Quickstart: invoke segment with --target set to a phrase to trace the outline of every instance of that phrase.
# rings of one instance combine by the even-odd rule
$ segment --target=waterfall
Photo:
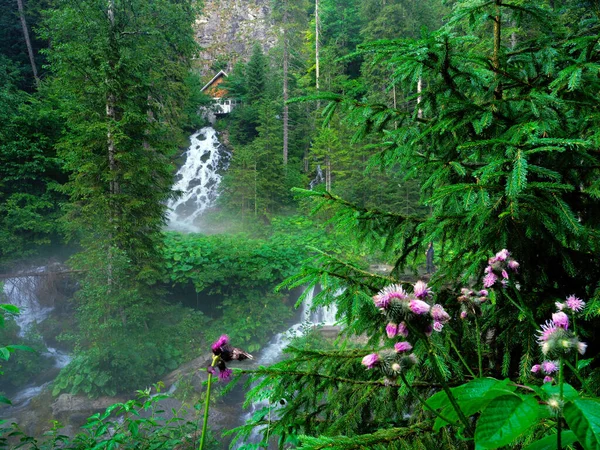
[[[4,280],[4,301],[19,308],[21,314],[14,316],[15,323],[19,326],[19,336],[23,337],[32,326],[45,320],[53,310],[54,306],[45,304],[43,297],[43,283],[47,267],[37,267],[27,271],[28,275],[17,276]],[[20,408],[26,406],[32,398],[38,395],[50,382],[45,382],[27,386],[11,396],[13,408]],[[71,360],[71,356],[55,348],[50,347],[44,342],[46,349],[42,356],[52,359],[56,369],[64,368]]]
[[[334,304],[324,308],[322,307],[314,308],[313,300],[315,295],[316,288],[312,287],[307,293],[302,305],[300,316],[300,320],[284,332],[275,335],[265,347],[261,351],[255,360],[258,365],[265,366],[273,364],[279,361],[283,353],[284,348],[295,338],[303,335],[305,331],[316,326],[332,326],[336,324],[336,318],[337,308]],[[244,423],[250,420],[255,412],[265,407],[270,403],[266,400],[253,403],[247,413],[243,415],[242,422]],[[255,444],[261,441],[260,434],[261,428],[256,427],[252,430],[252,434],[246,442],[240,443],[235,448],[240,448],[245,444]]]
[[[218,196],[218,190],[222,177],[219,172],[227,169],[231,155],[223,145],[218,140],[216,131],[211,127],[205,127],[190,137],[190,145],[185,154],[185,162],[176,174],[176,182],[172,189],[182,193],[179,197],[168,202],[169,211],[169,229],[186,232],[199,232],[198,218],[208,209],[213,207]]]

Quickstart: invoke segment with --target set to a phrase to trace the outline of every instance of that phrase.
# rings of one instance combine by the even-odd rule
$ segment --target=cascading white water
[[[284,348],[290,343],[293,338],[301,336],[306,331],[317,326],[331,326],[336,324],[337,307],[333,305],[324,308],[322,307],[314,308],[313,301],[315,293],[315,287],[312,287],[307,293],[303,302],[299,322],[293,325],[287,330],[274,336],[257,357],[256,361],[258,365],[265,366],[273,364],[279,361],[283,353]],[[250,420],[255,412],[268,405],[268,401],[256,402],[252,404],[249,411],[244,415],[242,419],[244,423]],[[244,444],[257,443],[261,441],[260,434],[261,428],[253,428],[251,436]],[[241,442],[237,449],[242,445]]]
[[[19,327],[19,336],[24,336],[34,324],[41,322],[47,318],[54,308],[53,306],[44,305],[38,295],[39,290],[46,267],[39,267],[28,271],[30,273],[38,273],[41,275],[35,275],[17,276],[5,280],[4,285],[4,293],[5,297],[4,301],[19,308],[20,314],[14,317],[16,323]],[[13,407],[17,408],[26,406],[32,398],[38,395],[49,383],[49,382],[38,385],[31,385],[24,388],[15,394],[12,398]],[[53,359],[55,368],[63,368],[69,363],[71,359],[70,355],[52,347],[47,347],[47,351],[41,355]]]
[[[218,196],[218,190],[222,177],[219,172],[227,169],[231,155],[223,145],[218,140],[216,131],[211,127],[205,127],[190,137],[191,144],[185,154],[185,162],[176,175],[176,182],[172,189],[181,192],[181,196],[169,202],[169,229],[186,232],[195,232],[199,231],[197,220],[206,210],[213,206]]]

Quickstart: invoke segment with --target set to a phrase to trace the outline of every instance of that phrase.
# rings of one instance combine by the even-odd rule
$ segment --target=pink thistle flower
[[[542,370],[545,374],[549,375],[558,371],[559,368],[557,363],[554,361],[544,361],[541,365]]]
[[[550,321],[546,321],[546,323],[541,325],[541,330],[538,330],[538,333],[540,333],[540,336],[538,338],[538,342],[541,344],[547,341],[553,333],[557,331],[557,327],[554,322]]]
[[[502,273],[502,277],[505,279],[508,279],[509,278],[508,274],[506,270],[502,270],[501,275]]]
[[[414,314],[419,315],[427,314],[430,310],[431,308],[429,304],[423,301],[418,299],[415,299],[410,301],[409,306],[410,309]]]
[[[388,323],[386,327],[386,333],[388,337],[388,338],[392,338],[396,336],[398,333],[398,325],[394,323]]]
[[[508,258],[510,254],[508,250],[506,249],[502,249],[502,250],[497,253],[496,253],[495,257],[496,261],[504,261]]]
[[[484,271],[485,274],[488,274],[492,272],[493,270],[492,266],[490,265],[488,265]]]
[[[419,281],[415,283],[413,292],[415,297],[416,297],[421,300],[431,295],[432,293],[431,289],[427,287],[427,284],[422,281]]]
[[[382,289],[378,294],[373,297],[374,302],[377,307],[385,310],[390,306],[391,300],[395,298],[400,299],[406,299],[407,295],[400,284],[392,284]]]
[[[490,271],[484,278],[483,281],[484,287],[489,288],[493,286],[496,282],[498,278],[497,277],[494,273]]]
[[[587,344],[583,342],[578,342],[577,344],[577,348],[578,352],[582,355],[584,354],[587,348]]]
[[[224,369],[219,371],[218,378],[222,381],[228,381],[230,378],[232,374],[232,370],[227,368]]]
[[[583,310],[585,306],[586,303],[582,300],[578,298],[574,295],[572,295],[566,298],[566,306],[574,312],[579,312]]]
[[[394,346],[396,352],[399,353],[404,353],[409,351],[413,348],[411,344],[408,342],[403,341],[401,342],[397,342]]]
[[[406,338],[407,336],[408,338],[409,332],[407,326],[405,322],[401,322],[398,326],[397,334],[402,336]]]
[[[433,326],[433,330],[437,332],[441,332],[444,326],[442,322],[435,321]]]
[[[557,309],[557,311],[562,311],[565,306],[565,304],[560,302],[555,302],[555,305]]]
[[[552,314],[552,321],[556,326],[564,329],[568,329],[569,324],[569,320],[567,315],[563,312],[559,312]]]
[[[478,292],[478,295],[483,297],[487,297],[489,293],[488,294],[488,290],[484,289]]]
[[[212,344],[211,348],[214,354],[220,354],[220,350],[222,347],[227,345],[229,341],[229,339],[227,335],[221,335],[217,341],[216,341]]]
[[[512,259],[511,258],[508,262],[508,267],[515,272],[516,272],[520,265],[518,262]]]
[[[367,369],[371,369],[377,365],[379,363],[380,359],[379,355],[376,353],[371,353],[373,354],[366,355],[362,360],[361,364],[366,365]]]
[[[539,364],[535,364],[537,365],[532,366],[531,371],[533,373],[538,373],[541,369],[541,365]]]
[[[460,314],[460,318],[463,319],[465,319],[467,317],[467,313],[466,311],[462,311]]]
[[[552,383],[554,380],[554,378],[549,376],[545,376],[543,380],[543,383]]]
[[[431,315],[434,320],[434,321],[441,322],[442,324],[447,322],[450,320],[450,316],[448,314],[440,304],[435,304],[431,309]]]

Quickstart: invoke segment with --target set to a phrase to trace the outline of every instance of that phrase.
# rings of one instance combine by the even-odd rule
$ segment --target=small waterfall
[[[317,165],[316,171],[316,175],[314,179],[310,181],[309,185],[309,189],[312,190],[319,184],[324,183],[325,179],[320,165]]]
[[[317,326],[331,326],[336,324],[336,319],[337,307],[333,305],[324,308],[320,307],[314,309],[313,301],[316,288],[312,287],[308,292],[303,302],[299,322],[293,325],[287,330],[274,336],[271,340],[261,351],[256,360],[258,365],[265,366],[273,364],[279,361],[283,353],[283,349],[290,343],[292,339],[301,336],[308,330]],[[254,413],[258,410],[268,405],[268,401],[257,402],[252,404],[249,411],[241,418],[244,423],[251,419]],[[255,444],[260,442],[260,428],[254,428],[250,437],[246,442],[238,444],[236,448],[240,448],[245,444]]]
[[[55,307],[47,305],[40,299],[44,274],[46,267],[39,267],[27,271],[28,275],[18,276],[4,280],[4,293],[5,297],[2,301],[18,307],[21,313],[13,318],[19,327],[19,336],[23,337],[33,325],[46,319]],[[38,395],[50,382],[46,382],[42,384],[26,386],[11,397],[14,409],[26,406],[32,398]],[[41,355],[53,359],[55,368],[59,369],[65,367],[71,360],[70,355],[45,344],[47,350]]]
[[[216,131],[211,127],[205,127],[190,137],[191,144],[185,154],[185,163],[176,174],[176,182],[172,189],[183,193],[177,199],[169,201],[169,229],[186,232],[195,232],[199,231],[197,220],[206,210],[213,206],[218,196],[218,190],[222,177],[219,172],[227,169],[231,155],[223,145],[218,140]]]

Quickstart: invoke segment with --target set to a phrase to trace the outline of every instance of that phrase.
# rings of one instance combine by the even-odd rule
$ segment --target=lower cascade
[[[336,322],[337,307],[333,305],[325,307],[314,307],[313,303],[316,287],[313,286],[309,289],[303,302],[300,316],[300,320],[284,332],[276,334],[264,348],[260,353],[256,359],[257,364],[261,366],[265,366],[273,364],[280,360],[284,349],[294,338],[302,336],[305,330],[319,326],[334,326]],[[269,405],[268,401],[262,401],[253,403],[246,414],[242,416],[242,423],[248,422],[257,411]],[[250,437],[244,442],[238,442],[236,448],[240,448],[245,444],[255,444],[261,441],[260,433],[261,427],[254,428]]]
[[[38,267],[29,270],[21,275],[17,273],[13,278],[9,278],[4,281],[4,301],[19,308],[20,314],[14,317],[16,323],[19,327],[19,335],[23,336],[36,324],[46,320],[55,307],[45,294],[44,287],[44,281],[52,272],[46,267]],[[33,397],[37,396],[50,382],[46,381],[25,387],[11,396],[13,407],[6,409],[10,413],[11,409],[25,407]],[[46,350],[41,356],[52,359],[55,368],[59,369],[65,367],[71,360],[70,355],[44,343]]]
[[[198,232],[200,227],[198,221],[201,215],[214,205],[219,193],[219,187],[222,177],[221,172],[227,169],[231,155],[229,151],[219,142],[216,131],[211,127],[205,127],[190,136],[190,145],[185,154],[185,161],[176,174],[176,182],[173,187],[173,191],[179,191],[181,195],[168,203],[169,213],[169,222],[168,227],[173,230],[185,232]]]

